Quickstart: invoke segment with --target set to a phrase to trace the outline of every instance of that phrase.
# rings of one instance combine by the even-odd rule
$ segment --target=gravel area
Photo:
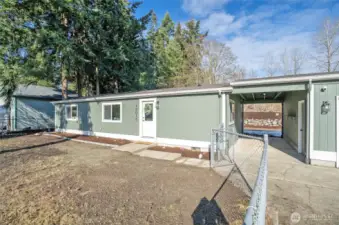
[[[0,224],[165,224],[241,224],[248,201],[247,195],[211,170],[181,165],[170,162],[139,157],[128,153],[115,151],[110,148],[69,141],[56,137],[36,135],[24,136],[0,140]]]

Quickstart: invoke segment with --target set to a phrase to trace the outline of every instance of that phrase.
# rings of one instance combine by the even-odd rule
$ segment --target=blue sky
[[[138,15],[142,15],[153,9],[161,20],[167,10],[175,22],[184,22],[193,18],[201,21],[202,30],[209,30],[209,39],[216,40],[227,44],[237,56],[239,64],[243,66],[248,70],[253,70],[258,71],[262,70],[265,57],[269,51],[278,58],[281,53],[286,49],[298,48],[304,51],[309,55],[314,54],[314,38],[316,30],[320,28],[324,18],[339,19],[339,0],[241,0],[144,0],[144,2],[138,10]],[[318,70],[310,58],[304,65],[303,72],[312,72]]]

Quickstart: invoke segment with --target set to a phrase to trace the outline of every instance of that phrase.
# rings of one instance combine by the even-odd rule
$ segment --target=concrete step
[[[135,143],[131,143],[129,144],[128,144],[120,146],[114,148],[112,149],[125,152],[136,153],[146,149],[150,147],[152,145],[140,144]]]
[[[157,159],[172,161],[179,159],[181,156],[181,154],[177,153],[173,153],[165,152],[150,150],[145,150],[141,151],[134,154],[141,156],[142,157],[147,157]]]
[[[181,164],[192,166],[204,168],[209,168],[210,166],[210,162],[211,161],[207,160],[192,158],[183,157],[179,159],[176,162],[176,163]]]

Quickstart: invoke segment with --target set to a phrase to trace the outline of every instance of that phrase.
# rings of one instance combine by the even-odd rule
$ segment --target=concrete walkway
[[[297,224],[339,224],[339,170],[335,168],[320,167],[303,164],[303,158],[282,139],[274,138],[269,139],[268,160],[269,160],[268,187],[268,212],[276,224],[291,224],[290,215],[295,212],[300,214],[300,220]],[[243,176],[242,181],[253,187],[257,175],[258,167],[261,158],[262,148],[260,142],[246,139],[240,139],[236,145],[235,156],[236,162]],[[218,173],[227,176],[230,172],[230,167],[215,168]]]
[[[209,168],[210,165],[209,160],[198,159],[182,157],[181,154],[177,153],[164,152],[160,151],[151,150],[147,149],[153,145],[151,145],[134,143],[124,145],[113,148],[112,149],[120,151],[128,152],[141,157],[146,157],[160,160],[164,160],[176,162],[176,163],[181,164],[198,167],[205,168]]]

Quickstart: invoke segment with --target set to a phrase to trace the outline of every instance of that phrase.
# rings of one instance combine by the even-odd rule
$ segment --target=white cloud
[[[225,4],[231,0],[183,0],[183,3],[182,8],[187,12],[195,16],[206,16],[210,14],[213,10],[217,10],[222,9]]]
[[[242,21],[238,20],[239,21],[234,21],[235,16],[221,12],[219,13],[214,13],[210,15],[207,19],[203,20],[202,19],[201,25],[202,29],[207,31],[208,29],[210,36],[215,37],[226,35],[236,31],[242,28],[243,24]]]
[[[308,56],[314,53],[312,46],[312,41],[309,37],[314,33],[310,32],[304,32],[294,35],[286,36],[282,36],[278,39],[264,40],[260,40],[254,37],[248,36],[240,36],[236,37],[231,40],[226,40],[225,43],[229,45],[236,56],[237,54],[239,63],[243,66],[248,70],[252,70],[256,71],[260,74],[264,66],[265,61],[264,59],[268,52],[273,53],[278,61],[280,56],[280,55],[285,49],[290,50],[294,48],[298,48],[306,52]],[[305,61],[302,72],[313,72],[317,70],[314,62],[311,58],[307,58]]]
[[[209,30],[209,38],[224,42],[231,47],[233,51],[238,57],[239,63],[248,70],[253,70],[261,72],[264,65],[264,59],[268,52],[273,52],[279,61],[279,55],[286,49],[298,48],[306,52],[309,57],[315,52],[312,42],[314,34],[325,17],[334,15],[334,11],[327,8],[310,8],[302,10],[296,10],[286,5],[264,5],[250,13],[242,12],[235,15],[223,12],[214,12],[200,22],[203,30]],[[302,72],[313,72],[318,71],[311,57],[306,61]]]

